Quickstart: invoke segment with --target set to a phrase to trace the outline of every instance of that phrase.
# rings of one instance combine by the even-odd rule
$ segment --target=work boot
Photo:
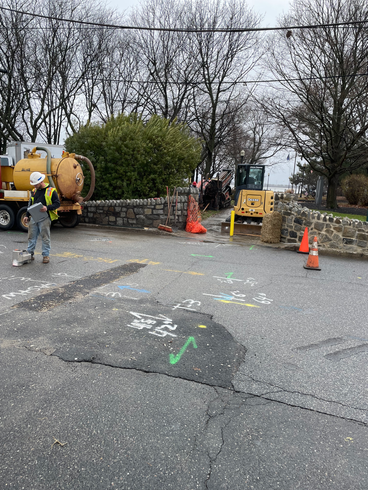
[[[34,254],[31,254],[31,259],[33,262],[34,258]]]
[[[43,259],[43,263],[45,264],[49,263],[49,257],[48,256],[44,256]]]

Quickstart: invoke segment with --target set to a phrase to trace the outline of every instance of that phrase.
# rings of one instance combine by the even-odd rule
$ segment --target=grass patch
[[[201,210],[201,214],[202,220],[203,220],[207,219],[214,215],[218,213],[220,211],[212,210],[207,210],[203,212]]]
[[[342,218],[346,217],[350,219],[356,219],[362,221],[366,221],[366,216],[362,215],[358,215],[342,213],[333,211],[319,210],[315,210],[323,214],[331,214],[335,217],[342,217]]]

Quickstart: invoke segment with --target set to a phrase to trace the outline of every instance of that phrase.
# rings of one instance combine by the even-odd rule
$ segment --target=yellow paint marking
[[[162,269],[165,271],[175,272],[187,274],[194,275],[200,275],[202,276],[206,274],[190,271],[184,271],[176,270],[166,269]]]
[[[208,328],[204,325],[198,325],[198,328]]]
[[[128,262],[139,263],[146,263],[150,265],[157,265],[161,263],[159,262],[148,261],[150,260],[148,259],[139,259],[141,260],[135,259],[129,259]]]
[[[95,258],[90,256],[84,256],[82,255],[69,252],[63,252],[65,253],[57,254],[49,254],[52,256],[66,258],[81,258],[84,260],[92,260],[101,262],[112,263],[119,261],[121,260],[117,259],[107,259],[99,257]]]
[[[348,442],[353,441],[353,438],[349,437],[346,437],[344,440]]]
[[[161,264],[161,262],[157,262],[149,261],[149,259],[129,259],[128,262],[140,263],[144,264],[153,265],[157,265]],[[205,274],[192,271],[185,271],[169,269],[163,269],[161,270],[172,272],[182,273],[184,274],[195,275],[204,276]]]
[[[220,302],[227,303],[236,304],[250,307],[254,307],[259,308],[259,306],[250,304],[248,304],[237,302],[225,300],[219,300]]]

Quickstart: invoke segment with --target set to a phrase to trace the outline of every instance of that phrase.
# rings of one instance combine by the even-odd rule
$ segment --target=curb
[[[140,228],[136,227],[122,227],[84,223],[80,223],[78,226],[93,228],[104,229],[115,231],[144,232],[157,235],[179,238],[190,238],[194,241],[203,241],[215,243],[227,243],[239,246],[242,245],[241,237],[233,243],[230,243],[230,236],[219,233],[215,235],[203,234],[194,234],[187,232],[184,230],[179,230],[169,233],[153,228],[148,228],[144,227]],[[244,241],[244,246],[246,246],[253,242],[264,248],[294,252],[299,251],[300,243],[287,243],[281,242],[277,244],[268,244],[260,241],[260,238],[256,240],[252,237],[251,239]],[[342,251],[335,249],[326,249],[318,248],[319,255],[340,257],[345,258],[359,259],[368,260],[368,254],[352,252]],[[243,236],[242,239],[247,238]]]

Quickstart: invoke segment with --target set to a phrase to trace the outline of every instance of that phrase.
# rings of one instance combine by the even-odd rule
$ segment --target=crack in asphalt
[[[339,405],[345,408],[353,409],[354,410],[367,411],[367,408],[355,407],[336,401],[322,398],[310,393],[303,393],[298,391],[288,390],[282,387],[272,383],[266,382],[268,381],[263,381],[256,379],[249,375],[246,375],[240,372],[237,373],[237,374],[246,378],[248,378],[254,382],[267,385],[278,389],[275,391],[269,391],[257,396],[263,396],[268,395],[279,393],[287,393],[300,395],[304,396],[308,396],[317,400],[323,402]]]
[[[210,452],[208,448],[206,448],[205,453],[207,455],[209,468],[204,483],[206,489],[208,489],[208,483],[211,477],[213,463],[216,461],[217,457],[221,451],[224,443],[223,438],[223,432],[221,432],[222,438],[222,443],[219,450],[216,455],[215,458],[211,458]],[[217,395],[214,399],[209,401],[206,411],[207,419],[204,428],[203,433],[203,437],[209,431],[209,427],[210,421],[215,417],[210,412],[211,405],[221,398],[219,394],[218,389],[213,388]],[[221,412],[216,415],[218,417],[224,413],[224,408]]]
[[[231,419],[229,419],[227,423],[222,427],[220,427],[221,435],[221,442],[220,447],[218,451],[214,457],[211,457],[210,453],[208,452],[207,451],[207,455],[209,459],[209,470],[207,474],[207,477],[205,481],[205,486],[207,490],[208,488],[208,484],[210,480],[212,474],[213,468],[213,466],[216,462],[218,457],[222,451],[223,448],[225,444],[224,437],[224,431],[231,421]]]
[[[210,447],[205,447],[204,449],[209,461],[209,468],[205,482],[206,489],[209,489],[209,485],[214,467],[226,444],[225,437],[226,428],[233,422],[235,418],[243,414],[242,408],[251,408],[255,406],[264,405],[272,403],[271,401],[267,401],[262,399],[260,403],[253,403],[258,397],[234,391],[227,391],[215,387],[214,389],[218,396],[209,402],[206,412],[208,418],[204,430],[205,438],[208,432],[210,438],[211,432],[216,431],[216,443],[212,443],[212,452]]]
[[[236,389],[232,383],[232,388],[225,388],[221,386],[216,386],[197,380],[192,380],[176,375],[138,368],[117,366],[92,358],[89,360],[85,359],[73,360],[67,360],[54,353],[55,349],[48,346],[42,347],[33,347],[24,345],[14,346],[24,348],[29,351],[38,353],[40,352],[45,355],[55,357],[66,363],[73,364],[79,364],[86,363],[98,365],[114,369],[139,372],[147,374],[166,376],[170,378],[175,378],[205,386],[215,390],[219,389],[223,390],[228,394],[237,394],[245,396],[248,398],[254,398],[291,407],[313,412],[343,420],[355,422],[364,426],[368,427],[368,422],[364,422],[358,419],[349,417],[345,417],[321,410],[310,408],[289,402],[273,399],[268,396],[279,393],[286,393],[295,394],[307,397],[308,396],[321,402],[338,405],[353,410],[367,412],[367,409],[357,407],[353,407],[336,401],[320,398],[315,395],[294,391],[289,391],[279,386],[252,378],[251,376],[237,373],[250,379],[256,383],[265,384],[278,389],[274,391],[270,391],[260,394],[253,393]],[[215,401],[219,398],[219,394],[211,403]],[[217,417],[222,414],[216,414]]]
[[[114,369],[127,370],[153,375],[181,379],[188,382],[192,382],[209,387],[215,392],[216,396],[208,402],[205,413],[206,419],[202,431],[194,437],[193,447],[188,454],[188,458],[195,452],[204,455],[208,460],[208,467],[203,484],[206,490],[210,489],[210,481],[217,461],[226,446],[225,433],[228,426],[238,417],[243,414],[242,409],[251,409],[256,406],[274,403],[309,411],[336,418],[357,423],[363,426],[368,426],[368,424],[358,420],[300,406],[270,398],[267,396],[278,393],[283,393],[288,391],[270,383],[265,383],[248,376],[253,382],[262,383],[279,389],[260,394],[254,394],[237,390],[233,387],[229,389],[215,386],[195,380],[190,380],[177,376],[140,369],[115,366],[93,359],[89,360],[65,360],[58,356],[53,354],[54,349],[50,347],[37,347],[21,345],[25,349],[32,352],[41,353],[50,357],[55,357],[69,364],[80,364],[84,363],[95,364]],[[293,391],[288,393],[312,396],[318,400],[330,403],[336,403],[347,408],[354,408],[344,404],[321,399],[315,396]]]

